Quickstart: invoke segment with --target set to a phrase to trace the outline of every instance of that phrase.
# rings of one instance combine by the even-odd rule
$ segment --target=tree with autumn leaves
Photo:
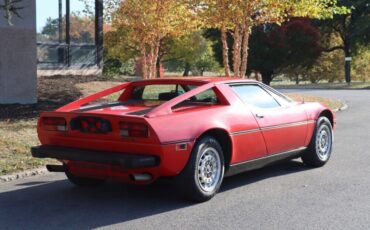
[[[200,15],[207,25],[220,30],[223,49],[223,63],[226,76],[231,76],[230,70],[228,53],[229,47],[227,40],[227,33],[231,33],[233,40],[232,49],[233,71],[233,76],[238,77],[244,77],[246,73],[247,68],[249,39],[252,27],[264,24],[280,24],[291,17],[321,18],[332,18],[334,12],[341,13],[347,12],[345,8],[336,6],[336,0],[303,0],[297,1],[281,0],[205,0],[199,4],[202,6]]]
[[[122,2],[113,19],[112,28],[113,31],[124,31],[131,46],[136,47],[142,58],[142,68],[143,78],[156,78],[156,65],[162,43],[166,38],[173,37],[180,37],[198,29],[197,16],[195,12],[191,9],[189,5],[177,0],[153,0],[149,1],[145,0],[126,0]]]
[[[141,55],[143,62],[143,78],[156,78],[156,65],[160,52],[161,46],[167,38],[178,38],[192,33],[200,28],[215,28],[220,30],[221,34],[224,72],[226,76],[244,77],[247,69],[249,36],[251,32],[251,28],[258,25],[271,23],[280,24],[290,17],[327,18],[331,18],[335,12],[338,13],[346,12],[345,8],[336,7],[336,0],[302,0],[296,1],[284,0],[175,0],[126,0],[121,2],[119,9],[115,13],[112,24],[112,31],[125,31],[125,35],[130,41],[130,46],[135,47]],[[230,70],[229,55],[229,49],[232,49],[233,74]],[[227,36],[230,32],[233,38],[233,43],[230,48],[227,40]]]

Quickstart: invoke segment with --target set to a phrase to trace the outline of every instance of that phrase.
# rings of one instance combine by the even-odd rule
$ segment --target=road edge
[[[344,110],[348,109],[348,104],[345,102],[340,100],[341,103],[343,104],[342,107],[332,110],[335,112],[345,111]]]
[[[0,177],[0,184],[3,183],[14,181],[20,179],[22,179],[38,175],[42,175],[47,174],[50,172],[45,168],[47,167],[44,167],[40,168],[32,169],[28,170],[19,172],[12,174],[1,176]]]

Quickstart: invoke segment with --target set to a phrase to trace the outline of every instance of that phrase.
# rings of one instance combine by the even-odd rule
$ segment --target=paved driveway
[[[333,154],[329,163],[324,168],[314,169],[306,167],[298,160],[235,176],[225,180],[220,193],[211,201],[201,204],[191,204],[181,200],[172,192],[170,184],[163,182],[147,187],[136,187],[113,184],[94,189],[82,189],[71,186],[62,174],[51,174],[0,184],[0,229],[87,229],[96,228],[119,229],[317,229],[370,229],[370,90],[356,91],[352,90],[326,91],[306,91],[305,93],[342,99],[348,103],[349,109],[338,114],[338,123]]]

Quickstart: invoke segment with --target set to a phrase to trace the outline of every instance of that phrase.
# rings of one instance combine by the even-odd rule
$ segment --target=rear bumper
[[[155,167],[160,164],[160,160],[158,156],[147,155],[133,154],[112,152],[100,151],[72,148],[49,145],[42,145],[40,146],[32,147],[31,150],[32,156],[38,158],[52,158],[60,160],[65,160],[95,163],[103,164],[118,165],[125,169],[135,169]]]

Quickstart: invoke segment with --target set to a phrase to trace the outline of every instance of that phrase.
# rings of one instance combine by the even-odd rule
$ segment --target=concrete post
[[[2,10],[0,10],[0,104],[10,104],[15,103],[28,104],[37,103],[37,62],[36,39],[36,0],[23,0],[15,5],[24,8],[17,11],[22,18],[13,15],[12,20],[13,26],[9,26],[7,20],[3,17],[7,14]],[[0,0],[0,5],[4,5],[4,0]]]

